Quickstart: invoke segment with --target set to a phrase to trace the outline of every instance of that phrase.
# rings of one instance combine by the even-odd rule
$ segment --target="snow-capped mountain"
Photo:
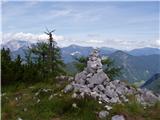
[[[73,56],[77,55],[81,55],[82,54],[78,51],[76,51],[69,54]]]
[[[6,48],[10,48],[11,51],[16,51],[20,49],[21,48],[25,48],[31,45],[32,43],[27,41],[19,40],[12,40],[14,41],[9,41],[6,43],[2,43],[2,47]]]

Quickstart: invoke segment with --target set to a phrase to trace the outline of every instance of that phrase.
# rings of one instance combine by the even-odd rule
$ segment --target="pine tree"
[[[23,78],[23,73],[24,73],[22,64],[22,60],[20,55],[17,55],[16,59],[13,61],[13,66],[14,78],[15,80],[13,81],[16,81],[21,82]]]
[[[1,53],[1,81],[2,85],[8,84],[13,82],[14,81],[13,76],[14,78],[13,67],[13,62],[11,61],[10,50],[9,48],[5,49],[6,48],[2,48]]]
[[[32,60],[32,64],[33,63],[37,65],[39,74],[43,76],[42,77],[46,79],[46,78],[55,77],[58,75],[63,74],[65,73],[63,67],[64,69],[64,64],[61,58],[61,53],[59,47],[58,47],[56,42],[53,40],[52,33],[54,31],[49,32],[49,30],[47,34],[49,35],[49,37],[48,42],[39,42],[36,44],[32,45],[29,49],[30,52],[28,52],[32,54],[28,55],[30,54],[27,55],[30,56]],[[28,59],[29,61],[29,58]]]
[[[76,58],[78,57],[73,58],[77,61],[74,63],[74,64],[76,68],[79,72],[83,70],[87,65],[87,62],[88,58],[86,57],[82,56],[80,57]]]
[[[121,73],[121,68],[119,67],[115,67],[114,62],[114,61],[108,58],[102,60],[102,64],[104,65],[104,69],[103,67],[105,73],[106,73],[111,80],[112,80],[116,77],[118,77]]]

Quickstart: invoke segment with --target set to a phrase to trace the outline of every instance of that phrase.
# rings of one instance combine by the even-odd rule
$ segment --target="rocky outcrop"
[[[131,86],[126,83],[119,80],[110,81],[110,80],[107,75],[107,74],[104,73],[102,67],[101,59],[98,53],[98,51],[96,48],[91,54],[87,63],[87,67],[81,72],[76,74],[75,78],[76,79],[72,81],[68,87],[67,85],[65,89],[64,90],[65,92],[70,91],[72,90],[72,86],[74,90],[73,97],[82,97],[83,99],[84,95],[86,95],[90,96],[97,100],[106,104],[112,104],[116,103],[129,102],[129,100],[127,97],[127,96],[132,95],[134,95],[140,103],[144,104],[151,104],[156,101],[160,99],[150,91],[148,90],[137,89]],[[122,118],[117,118],[118,120],[120,119],[121,120],[123,118],[121,117]],[[103,114],[101,115],[100,113],[100,116],[103,116]]]
[[[101,60],[98,53],[98,50],[94,50],[89,57],[89,59],[87,63],[87,68],[86,68],[80,73],[76,74],[75,78],[75,82],[78,84],[85,85],[93,86],[96,85],[101,84],[105,81],[109,81],[109,79],[107,75],[103,72]]]

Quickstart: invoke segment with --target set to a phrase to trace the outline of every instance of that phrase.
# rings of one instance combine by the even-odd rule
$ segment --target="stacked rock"
[[[94,49],[90,56],[89,55],[89,59],[87,63],[87,68],[85,68],[82,72],[77,74],[75,77],[75,82],[80,84],[83,85],[87,85],[91,87],[94,87],[94,85],[100,84],[104,82],[105,81],[109,81],[109,79],[107,75],[103,72],[101,60],[98,53],[98,49]]]
[[[90,54],[89,59],[87,63],[87,67],[81,72],[77,74],[76,73],[75,80],[72,84],[74,86],[74,90],[77,91],[78,91],[82,94],[79,95],[83,95],[86,94],[93,97],[93,98],[98,99],[101,101],[109,103],[114,103],[121,102],[120,98],[121,99],[124,99],[122,100],[127,101],[127,99],[123,94],[131,93],[132,95],[133,91],[133,90],[130,89],[130,92],[128,87],[128,90],[123,82],[118,81],[120,80],[110,81],[110,80],[107,75],[103,72],[102,66],[101,59],[99,55],[98,49],[94,49],[92,53]]]
[[[98,53],[98,49],[94,49],[92,53],[90,54],[89,59],[87,63],[87,67],[81,72],[76,74],[75,79],[71,84],[67,85],[65,89],[64,88],[64,92],[66,92],[74,90],[73,98],[79,96],[84,97],[84,95],[88,95],[105,103],[115,103],[128,102],[127,96],[130,95],[135,95],[135,96],[140,103],[153,103],[153,101],[157,101],[158,99],[158,97],[151,92],[142,90],[138,90],[135,88],[119,80],[110,81],[110,80],[107,75],[103,72],[102,66],[101,59]]]

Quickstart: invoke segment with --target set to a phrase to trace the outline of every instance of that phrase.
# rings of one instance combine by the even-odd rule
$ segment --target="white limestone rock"
[[[109,79],[107,75],[102,71],[103,72],[101,72],[94,74],[92,78],[90,78],[89,83],[92,84],[102,84],[105,80],[109,81]]]
[[[154,95],[152,91],[145,89],[139,89],[140,93],[141,94],[136,95],[137,99],[140,103],[145,104],[147,103],[152,104],[158,101],[159,101],[158,96],[155,95],[155,93]]]
[[[111,110],[113,108],[111,106],[105,105],[105,108],[107,108],[107,110]]]
[[[71,84],[67,85],[64,89],[64,93],[71,92],[73,90],[73,86]]]
[[[107,111],[100,111],[99,114],[99,118],[102,119],[106,118],[109,114],[109,112]]]
[[[72,98],[77,98],[77,94],[75,93],[73,93],[72,96]]]
[[[122,115],[117,115],[113,116],[111,120],[125,120],[124,116]]]
[[[93,87],[94,89],[94,84],[88,84],[87,86],[92,89]]]

